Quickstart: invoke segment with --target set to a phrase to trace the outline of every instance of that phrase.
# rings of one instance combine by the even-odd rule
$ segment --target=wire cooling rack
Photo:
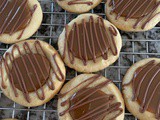
[[[136,33],[132,33],[124,32],[120,31],[121,34],[123,39],[123,45],[121,53],[119,58],[115,63],[104,70],[100,71],[99,73],[112,80],[118,87],[121,91],[121,85],[123,77],[125,74],[127,69],[134,63],[142,59],[150,57],[160,57],[160,25],[158,25],[153,29],[151,30],[146,32]],[[57,42],[59,34],[61,33],[65,25],[68,23],[77,16],[77,14],[69,13],[64,10],[51,0],[38,0],[41,4],[43,11],[44,17],[43,22],[41,26],[34,36],[31,38],[43,40],[47,42],[53,46],[57,49]],[[0,119],[5,118],[16,118],[20,120],[58,120],[57,113],[57,100],[58,96],[57,95],[49,102],[48,103],[38,107],[34,108],[27,108],[19,105],[10,100],[6,97],[3,94],[1,90],[0,92]],[[90,11],[90,13],[94,13],[99,15],[106,19],[105,12],[104,14],[105,8],[104,2],[103,2],[94,9]],[[67,78],[66,82],[79,74],[81,74],[69,68],[67,68]],[[8,49],[10,45],[8,45],[0,43],[0,55],[2,56],[4,52]],[[136,118],[130,113],[126,110],[125,113],[125,120],[136,120]]]

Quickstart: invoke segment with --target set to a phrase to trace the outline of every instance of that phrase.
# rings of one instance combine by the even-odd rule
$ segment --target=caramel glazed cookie
[[[148,58],[150,59],[145,59],[138,62],[131,67],[128,71],[124,78],[123,83],[123,92],[126,105],[129,111],[139,119],[142,120],[160,120],[160,77],[160,59],[154,58]]]
[[[124,120],[124,104],[123,99],[119,90],[111,81],[104,77],[96,74],[83,74],[74,78],[65,85],[62,89],[59,96],[58,103],[58,111],[59,119],[62,120],[114,120]]]
[[[60,53],[61,54],[64,61],[68,66],[80,72],[95,72],[103,69],[113,63],[118,59],[119,55],[122,45],[122,40],[118,30],[110,23],[99,16],[98,16],[94,14],[83,14],[81,15],[80,15],[75,19],[70,22],[64,29],[62,33],[59,38],[58,45]]]
[[[64,9],[70,12],[77,13],[82,13],[87,12],[95,7],[99,4],[100,4],[102,0],[56,0],[58,4],[59,5]]]
[[[42,12],[41,7],[38,1],[36,0],[0,0],[0,42],[7,43],[13,43],[18,42],[18,41],[27,39],[35,33],[39,27],[42,21]]]
[[[26,40],[28,41],[24,41],[17,43],[9,48],[3,56],[1,63],[0,74],[1,72],[0,81],[0,86],[4,94],[9,98],[19,104],[30,107],[37,106],[41,105],[47,102],[55,96],[56,94],[60,89],[65,80],[65,66],[57,52],[51,45],[42,41],[36,40]]]
[[[152,29],[160,20],[160,0],[107,0],[106,5],[106,14],[109,20],[117,27],[122,30],[127,31],[144,31]]]

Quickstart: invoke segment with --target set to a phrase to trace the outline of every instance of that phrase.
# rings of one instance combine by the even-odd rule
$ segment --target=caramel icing
[[[75,22],[73,26],[71,31],[68,34],[68,26],[66,26],[65,46],[64,48],[63,57],[64,58],[65,58],[66,48],[66,44],[68,47],[68,53],[70,61],[73,65],[74,61],[74,59],[75,57],[83,61],[84,65],[87,65],[87,61],[92,60],[95,62],[96,62],[96,58],[101,57],[106,60],[108,59],[108,54],[110,50],[111,52],[114,56],[117,55],[117,51],[116,44],[114,38],[118,34],[115,28],[111,25],[111,26],[107,28],[105,27],[103,19],[99,17],[95,20],[94,19],[91,15],[89,21],[85,21],[85,19],[82,19],[82,22],[78,24]]]
[[[112,6],[111,15],[113,12],[117,14],[116,19],[118,19],[120,17],[124,17],[126,21],[133,18],[133,19],[137,19],[136,23],[134,24],[133,28],[136,28],[139,24],[140,23],[144,20],[144,22],[142,26],[141,27],[143,30],[149,21],[150,21],[156,16],[160,14],[160,12],[155,15],[152,14],[156,11],[160,4],[160,0],[158,3],[157,0],[111,0],[109,4],[109,6]]]
[[[23,33],[25,29],[29,24],[32,18],[32,16],[37,7],[37,5],[34,5],[33,9],[30,9],[29,5],[28,4],[28,0],[0,0],[0,21],[1,19],[0,24],[0,34],[4,34],[5,33],[11,35],[16,32],[22,30],[22,31],[19,37],[17,38],[19,39],[21,38]]]
[[[10,53],[6,53],[4,58],[2,58],[1,64],[1,68],[4,65],[7,75],[11,84],[11,86],[16,97],[18,97],[18,94],[17,89],[18,89],[23,92],[23,94],[27,102],[31,102],[30,101],[29,93],[34,92],[35,92],[37,96],[40,100],[44,100],[45,99],[45,95],[43,87],[45,84],[50,88],[48,89],[54,90],[54,84],[51,77],[52,72],[55,74],[56,78],[60,81],[64,80],[64,76],[62,73],[62,72],[59,67],[55,58],[56,56],[56,54],[53,55],[53,60],[55,64],[55,66],[52,66],[47,57],[39,41],[35,41],[34,45],[36,52],[37,53],[33,53],[28,43],[26,42],[23,43],[23,50],[26,52],[23,55],[18,45],[15,44],[12,49],[12,52]],[[1,85],[3,89],[6,89],[7,85],[4,84],[4,70],[1,69],[2,84],[3,85]],[[14,53],[17,52],[18,52],[19,57],[17,58],[15,58]],[[38,92],[39,89],[42,92]],[[41,55],[40,53],[41,51]]]
[[[82,82],[72,89],[65,93],[59,95],[62,98],[75,89],[85,83],[87,83],[86,85],[81,88],[70,97],[66,100],[61,103],[62,108],[63,107],[67,105],[69,105],[69,107],[65,110],[63,111],[58,115],[62,116],[69,112],[72,118],[72,119],[77,120],[103,120],[106,116],[110,118],[110,119],[114,119],[118,117],[121,113],[122,115],[123,110],[124,109],[120,108],[121,104],[120,102],[116,102],[115,100],[115,96],[111,94],[107,94],[100,90],[101,89],[104,87],[106,87],[111,81],[107,79],[103,82],[96,86],[92,88],[89,88],[88,86],[97,81],[101,76],[97,75],[94,76],[89,78]],[[112,115],[112,116],[109,115],[113,114]]]
[[[137,68],[134,74],[133,78],[131,82],[127,84],[125,84],[125,86],[130,85],[132,82],[133,94],[133,101],[137,101],[140,105],[140,107],[139,109],[141,113],[145,112],[146,110],[151,112],[155,114],[156,119],[160,119],[160,97],[159,93],[160,89],[160,79],[159,81],[160,75],[160,63],[157,63],[153,60],[142,66],[138,68]]]

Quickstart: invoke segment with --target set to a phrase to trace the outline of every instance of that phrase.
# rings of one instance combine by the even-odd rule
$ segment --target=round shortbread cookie
[[[108,120],[112,119],[119,120],[123,120],[124,118],[124,102],[121,94],[119,90],[111,81],[104,77],[100,75],[96,74],[82,74],[78,76],[69,81],[67,84],[65,84],[60,93],[58,101],[58,115],[60,120],[74,120],[72,119],[83,120],[90,119],[95,120],[99,119]]]
[[[82,13],[87,12],[95,7],[99,4],[100,4],[102,0],[56,0],[59,5],[64,9],[70,12],[77,13]]]
[[[126,106],[131,113],[139,119],[142,120],[156,120],[160,118],[159,111],[159,106],[160,106],[159,102],[160,98],[159,96],[159,92],[160,86],[159,88],[160,81],[159,83],[160,71],[160,59],[156,58],[149,58],[140,61],[131,66],[131,67],[127,72],[123,80],[123,86],[122,91],[123,93]]]
[[[59,50],[65,63],[71,68],[72,68],[80,72],[95,72],[103,69],[107,67],[118,59],[122,45],[122,40],[118,30],[117,31],[116,27],[106,20],[94,14],[84,14],[80,15],[69,23],[64,29],[59,38],[58,43]]]
[[[45,42],[38,40],[29,40],[25,41],[22,41],[15,44],[10,47],[5,53],[2,58],[1,63],[0,74],[1,72],[0,81],[0,86],[4,94],[9,98],[19,104],[30,107],[37,106],[41,105],[47,102],[55,96],[58,92],[63,84],[65,80],[65,75],[66,73],[64,64],[60,57],[58,53],[52,46]]]
[[[160,0],[152,0],[148,1],[144,0],[121,0],[123,1],[115,0],[107,0],[106,5],[106,14],[109,20],[118,28],[124,31],[134,31],[132,32],[141,31],[146,31],[152,29],[159,21],[160,23]]]
[[[2,0],[0,3],[0,8],[1,12],[0,19],[1,19],[0,26],[0,42],[7,43],[15,43],[26,39],[30,37],[37,31],[41,24],[43,16],[41,7],[39,2],[37,1],[39,0]]]

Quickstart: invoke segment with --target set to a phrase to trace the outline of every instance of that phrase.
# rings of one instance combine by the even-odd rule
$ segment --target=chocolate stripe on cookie
[[[93,2],[92,1],[80,0],[72,0],[68,2],[68,6],[69,5],[82,4],[93,5]],[[65,1],[63,0],[58,0],[61,1]]]
[[[6,53],[5,58],[2,58],[1,67],[4,65],[7,75],[11,84],[13,90],[16,97],[18,96],[17,89],[23,92],[25,98],[27,102],[31,102],[30,101],[29,93],[34,92],[35,92],[37,96],[40,100],[44,100],[45,99],[45,95],[43,87],[45,84],[52,90],[54,90],[54,84],[52,80],[52,75],[51,77],[52,72],[55,74],[56,78],[60,81],[64,80],[64,76],[57,63],[56,58],[57,54],[55,53],[53,56],[53,61],[55,65],[56,66],[51,66],[51,64],[48,59],[39,41],[35,41],[34,44],[34,48],[35,46],[36,53],[33,53],[30,47],[28,43],[26,42],[23,43],[23,47],[24,53],[22,53],[20,48],[19,46],[15,44],[12,49],[12,52],[10,53]],[[2,86],[2,88],[5,89],[8,86],[4,85],[4,72],[1,68]],[[17,59],[17,55],[18,53],[19,57]],[[40,90],[39,92],[37,91]]]
[[[63,106],[69,105],[69,107],[65,110],[59,113],[60,116],[62,116],[69,112],[73,119],[80,120],[93,120],[102,119],[107,116],[109,117],[110,114],[113,114],[110,119],[113,119],[117,117],[121,114],[122,114],[123,110],[124,109],[120,108],[121,104],[120,102],[115,102],[115,96],[111,94],[107,94],[101,91],[100,89],[101,89],[109,84],[111,81],[107,79],[103,82],[94,87],[89,88],[90,85],[94,82],[95,82],[101,78],[101,76],[99,75],[95,75],[91,77],[78,84],[78,85],[73,88],[65,93],[60,94],[60,96],[58,97],[62,98],[66,96],[71,93],[72,94],[74,94],[61,103],[61,106],[65,107]],[[74,91],[76,89],[79,88],[77,92],[75,94]]]
[[[80,0],[73,0],[69,2],[68,1],[68,5],[83,4],[92,5],[93,5],[93,2],[89,1],[84,0],[86,1]]]
[[[4,33],[12,35],[14,33],[18,31],[22,30],[22,31],[17,39],[19,39],[21,38],[23,33],[25,29],[29,24],[32,18],[33,14],[36,9],[35,8],[37,8],[37,5],[34,5],[34,8],[33,10],[30,10],[28,3],[28,0],[1,0],[0,3],[0,20],[1,18],[0,27],[0,34],[4,34]]]
[[[160,112],[159,114],[160,108],[160,97],[159,93],[160,89],[160,79],[159,81],[160,75],[160,63],[157,63],[153,60],[142,66],[138,68],[137,68],[134,74],[134,76],[131,82],[125,85],[126,86],[131,84],[132,82],[133,94],[133,101],[137,101],[140,105],[140,112],[142,113],[146,111],[146,110],[151,112],[155,114],[157,119],[160,119]]]
[[[117,14],[116,19],[119,19],[119,17],[125,17],[125,21],[129,20],[130,19],[137,19],[137,20],[133,27],[135,29],[139,24],[140,23],[143,21],[143,23],[141,27],[143,30],[148,22],[149,22],[155,17],[154,12],[156,11],[160,4],[160,1],[154,0],[111,0],[109,4],[109,6],[112,6],[111,15],[113,12]],[[156,15],[160,14],[160,12],[158,13],[156,13]]]
[[[95,20],[91,15],[88,22],[84,19],[83,18],[81,23],[79,23],[79,24],[75,22],[73,26],[71,31],[68,34],[68,26],[66,27],[65,44],[63,55],[63,58],[65,58],[66,50],[66,44],[68,47],[68,51],[69,59],[72,64],[74,63],[74,59],[75,57],[80,59],[81,60],[82,60],[84,65],[87,65],[87,61],[92,60],[95,62],[96,62],[96,58],[101,57],[105,60],[107,60],[109,51],[109,49],[114,56],[116,56],[118,53],[118,49],[117,51],[116,44],[114,38],[118,34],[116,30],[112,25],[108,28],[106,28],[104,21],[102,18],[98,17]]]

